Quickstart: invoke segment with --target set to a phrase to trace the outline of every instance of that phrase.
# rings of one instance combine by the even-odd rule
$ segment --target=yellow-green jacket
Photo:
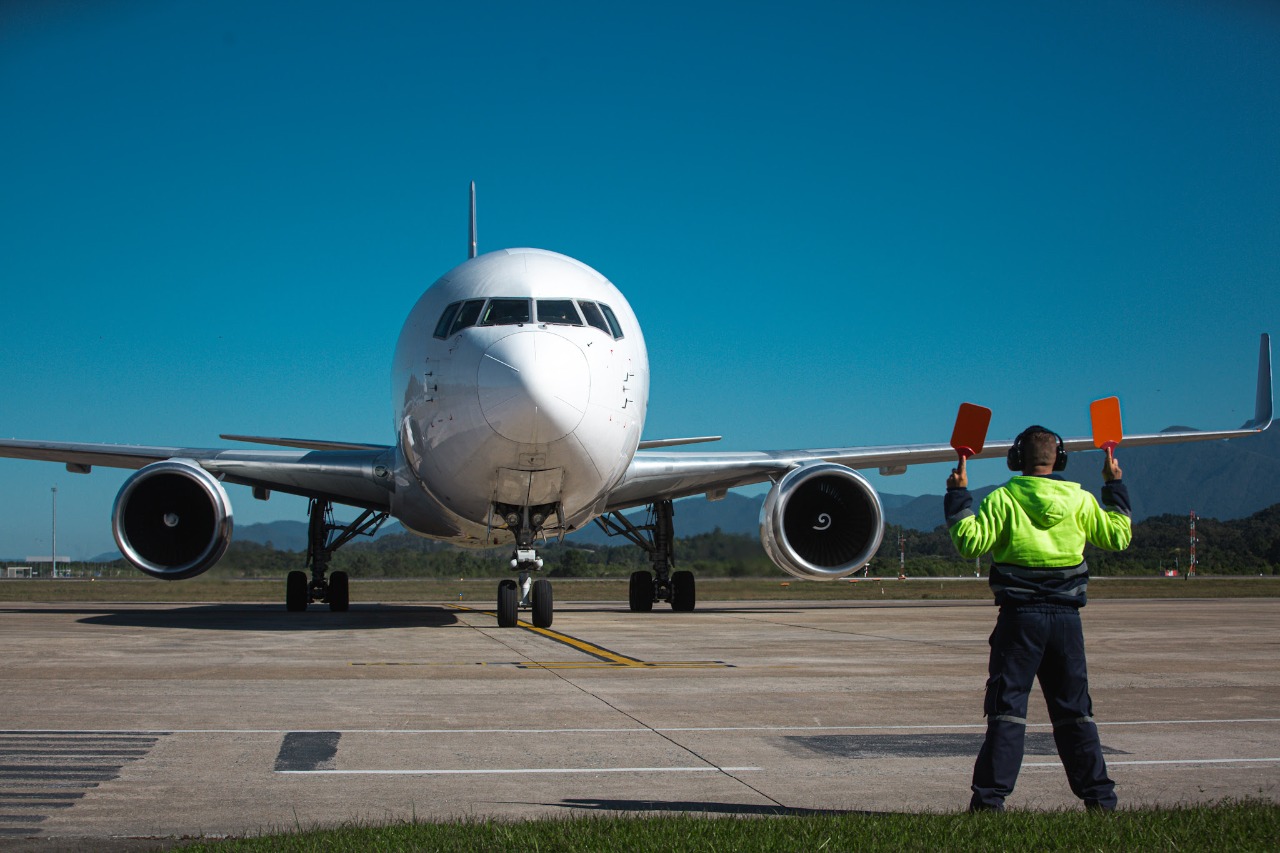
[[[962,556],[972,559],[990,551],[993,559],[990,581],[998,605],[1059,604],[1080,607],[1085,605],[1089,569],[1083,557],[1085,542],[1106,550],[1122,550],[1129,545],[1132,536],[1127,486],[1117,479],[1102,488],[1103,506],[1078,484],[1056,477],[1018,475],[986,497],[975,514],[972,509],[972,496],[967,489],[948,489],[944,504],[950,537]]]

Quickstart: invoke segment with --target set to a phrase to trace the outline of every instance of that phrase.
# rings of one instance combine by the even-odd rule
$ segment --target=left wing
[[[882,473],[902,473],[909,465],[956,461],[956,451],[948,444],[921,444],[777,451],[700,453],[637,452],[620,485],[611,492],[606,509],[613,511],[704,493],[716,494],[726,489],[778,479],[799,466],[822,462],[834,463],[855,469],[880,469]],[[1271,425],[1273,405],[1269,335],[1263,333],[1260,344],[1254,417],[1240,428],[1214,431],[1183,430],[1124,436],[1124,447],[1228,439],[1260,433]],[[990,442],[974,458],[1004,457],[1013,442],[1012,438]],[[1064,447],[1069,453],[1096,449],[1091,437],[1064,438]]]

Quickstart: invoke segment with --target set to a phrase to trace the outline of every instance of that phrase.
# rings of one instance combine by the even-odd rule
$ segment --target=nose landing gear
[[[532,624],[538,628],[549,628],[553,620],[553,596],[551,582],[544,578],[533,579],[531,574],[542,571],[544,561],[538,556],[533,542],[552,511],[558,513],[558,507],[520,507],[498,506],[497,510],[516,537],[517,544],[511,558],[511,570],[518,572],[517,579],[504,579],[499,584],[497,596],[497,618],[499,627],[516,627],[518,620],[518,611],[522,608],[530,609]]]

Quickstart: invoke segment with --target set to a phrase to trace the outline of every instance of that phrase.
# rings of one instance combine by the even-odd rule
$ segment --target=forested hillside
[[[506,576],[509,553],[507,549],[464,550],[403,533],[349,545],[336,553],[332,568],[349,572],[354,578]],[[1247,518],[1228,521],[1200,519],[1197,527],[1199,571],[1203,574],[1280,574],[1280,508],[1280,503]],[[1086,555],[1095,574],[1153,575],[1170,568],[1187,569],[1189,546],[1188,517],[1163,514],[1135,524],[1133,545],[1125,552],[1109,553],[1090,548]],[[785,576],[765,557],[757,536],[725,533],[718,531],[679,539],[676,548],[677,565],[703,577]],[[945,529],[923,532],[891,524],[868,574],[895,577],[899,569],[901,535],[908,576],[951,576],[974,572],[974,563],[957,557]],[[642,550],[628,544],[604,545],[561,543],[540,549],[550,577],[622,577],[649,564]],[[233,576],[272,576],[303,568],[304,554],[251,543],[234,543],[213,572]],[[989,559],[979,561],[984,575]]]

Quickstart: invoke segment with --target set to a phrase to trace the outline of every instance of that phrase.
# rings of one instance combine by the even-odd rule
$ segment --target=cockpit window
[[[610,307],[600,302],[599,306],[604,314],[610,328],[612,335],[615,339],[620,339],[624,336],[621,327],[614,313]]]
[[[557,300],[540,299],[536,301],[538,323],[583,326],[583,321],[579,316],[572,300],[565,299]]]
[[[579,306],[586,321],[589,325],[611,335],[613,335],[596,303],[587,301],[580,301]]]
[[[530,303],[528,299],[496,298],[490,300],[479,323],[483,326],[498,325],[510,325],[530,322]]]
[[[470,300],[462,303],[452,324],[449,331],[450,336],[465,328],[475,325],[480,314],[481,309],[484,305],[484,299]]]
[[[434,334],[436,338],[447,338],[452,323],[462,303],[457,302],[448,305],[439,320],[435,329]]]
[[[532,315],[530,299],[521,298],[495,298],[489,300],[475,299],[451,303],[443,311],[434,330],[435,338],[447,338],[471,326],[491,326],[530,323]],[[537,299],[536,303],[538,323],[579,326],[586,324],[619,339],[623,337],[621,327],[612,310],[606,305],[585,300],[557,299]]]
[[[589,325],[602,331],[616,339],[621,339],[623,335],[621,328],[613,311],[605,304],[581,300],[577,303],[584,317]]]

